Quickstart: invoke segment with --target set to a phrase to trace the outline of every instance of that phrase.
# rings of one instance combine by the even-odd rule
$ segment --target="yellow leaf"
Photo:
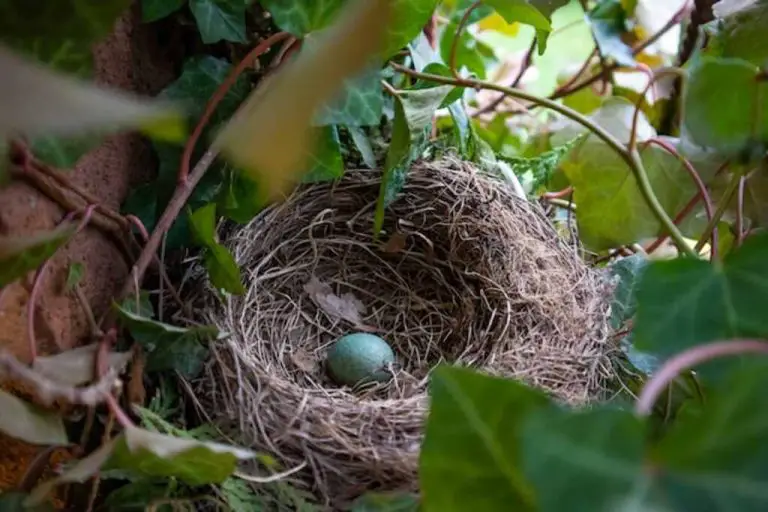
[[[342,13],[336,23],[321,33],[309,37],[319,37],[315,45],[305,45],[305,50],[275,73],[263,91],[255,90],[219,135],[214,145],[233,163],[250,174],[258,184],[266,200],[278,200],[295,185],[305,171],[316,140],[317,130],[312,127],[312,120],[318,108],[332,100],[341,89],[345,80],[363,71],[373,58],[381,58],[391,9],[391,0],[359,0]]]
[[[150,120],[139,125],[138,128],[143,134],[154,139],[169,142],[179,142],[184,141],[187,137],[187,126],[182,117],[174,114]]]
[[[519,31],[520,24],[516,22],[509,23],[501,16],[495,12],[477,22],[478,30],[481,31],[490,30],[512,37],[516,36]]]

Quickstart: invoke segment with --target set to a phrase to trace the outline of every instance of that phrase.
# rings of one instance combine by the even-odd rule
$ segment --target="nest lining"
[[[522,379],[567,403],[583,404],[599,396],[609,371],[606,283],[580,260],[575,251],[562,243],[538,207],[517,197],[505,185],[462,162],[450,159],[413,167],[402,195],[388,208],[383,234],[377,242],[371,236],[380,172],[350,170],[339,183],[304,185],[283,203],[271,207],[225,241],[243,270],[247,294],[218,301],[210,287],[195,288],[204,303],[203,317],[231,335],[216,345],[213,361],[197,389],[211,414],[234,440],[278,456],[286,466],[308,463],[305,479],[330,503],[342,503],[370,489],[412,488],[416,480],[418,453],[427,406],[426,386],[430,369],[442,361],[475,367],[489,373]],[[391,383],[360,391],[337,386],[326,375],[322,362],[327,347],[341,335],[367,329],[380,335],[392,345],[398,360]]]

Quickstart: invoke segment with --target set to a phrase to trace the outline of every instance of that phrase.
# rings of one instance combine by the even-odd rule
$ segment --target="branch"
[[[526,53],[520,68],[512,83],[510,85],[511,88],[517,88],[525,73],[532,63],[533,58],[533,54],[536,48],[537,42],[535,35]],[[502,94],[492,102],[481,109],[478,110],[473,113],[471,117],[476,117],[495,110],[507,95]]]
[[[697,346],[678,354],[667,361],[646,383],[635,405],[635,413],[642,416],[649,415],[658,397],[677,376],[690,369],[705,362],[726,356],[753,353],[768,354],[768,343],[763,341],[748,339],[737,339],[725,341],[719,341]]]
[[[461,35],[466,26],[473,11],[483,3],[480,0],[476,1],[467,8],[458,25],[452,43],[449,56],[449,65],[452,75],[456,78],[460,78],[456,65],[458,43]]]
[[[518,89],[514,89],[488,82],[468,78],[457,79],[450,77],[418,72],[394,63],[389,63],[393,68],[416,78],[437,83],[493,90],[503,93],[514,98],[522,99],[554,111],[582,125],[612,148],[628,165],[637,182],[644,199],[658,220],[667,231],[678,246],[680,250],[695,258],[696,254],[685,241],[682,235],[659,202],[651,186],[638,152],[627,149],[622,143],[601,127],[574,110],[546,98],[541,98]]]

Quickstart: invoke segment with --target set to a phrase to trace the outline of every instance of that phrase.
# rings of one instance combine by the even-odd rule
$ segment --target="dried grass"
[[[607,317],[609,308],[607,284],[581,261],[575,251],[560,241],[538,206],[518,198],[505,185],[464,163],[447,159],[413,168],[403,194],[389,207],[381,242],[371,240],[373,210],[380,183],[378,171],[349,171],[339,183],[303,186],[285,202],[269,208],[225,241],[243,270],[248,294],[219,300],[207,285],[196,286],[192,294],[203,303],[201,319],[215,324],[230,335],[215,346],[215,356],[196,390],[208,413],[233,440],[277,456],[287,468],[306,462],[309,466],[300,479],[335,506],[370,489],[415,488],[418,453],[427,406],[426,386],[430,368],[442,361],[480,368],[489,373],[519,378],[570,404],[584,404],[600,396],[610,371]],[[327,347],[337,338],[361,327],[378,331],[395,349],[399,364],[391,383],[360,391],[337,387],[327,378],[321,364]]]

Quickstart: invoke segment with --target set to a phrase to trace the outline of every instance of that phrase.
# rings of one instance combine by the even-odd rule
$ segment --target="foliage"
[[[765,172],[768,125],[765,24],[768,2],[719,1],[706,39],[689,55],[664,53],[654,44],[669,33],[647,33],[648,20],[670,10],[662,0],[592,0],[581,3],[596,54],[562,81],[550,100],[526,93],[532,69],[545,66],[555,47],[557,13],[566,1],[405,0],[357,2],[341,0],[261,0],[275,25],[301,41],[288,61],[268,51],[253,69],[277,68],[253,88],[258,73],[247,71],[227,81],[235,66],[226,56],[242,55],[251,43],[255,9],[247,0],[142,0],[142,17],[149,23],[171,16],[193,21],[204,53],[188,57],[178,78],[154,100],[135,98],[85,82],[93,44],[107,34],[128,3],[110,2],[6,3],[0,8],[0,69],[8,79],[2,88],[0,125],[4,154],[31,154],[2,163],[4,179],[19,177],[32,165],[71,168],[108,133],[133,128],[150,137],[158,158],[158,177],[134,190],[122,207],[167,241],[166,249],[190,249],[202,263],[214,288],[233,295],[247,291],[235,258],[218,239],[222,219],[245,223],[300,184],[341,178],[353,152],[382,177],[373,236],[379,235],[388,205],[397,200],[413,161],[448,149],[522,186],[532,199],[575,210],[579,238],[592,262],[605,261],[615,283],[610,322],[622,351],[642,380],[625,385],[633,392],[651,390],[661,366],[673,364],[678,378],[664,383],[663,413],[627,410],[626,395],[581,411],[557,403],[527,385],[449,366],[438,367],[430,377],[431,408],[420,458],[421,496],[371,493],[354,502],[353,510],[679,510],[763,510],[768,498],[761,485],[768,459],[761,395],[767,373],[763,362],[742,357],[738,364],[710,363],[691,374],[675,355],[720,356],[708,343],[725,339],[727,348],[768,337],[762,306],[768,299],[764,263],[768,254]],[[55,486],[86,481],[96,474],[128,482],[106,499],[111,510],[148,506],[155,497],[190,497],[192,490],[217,483],[217,494],[236,510],[264,509],[274,504],[233,475],[236,463],[257,454],[215,442],[210,428],[177,428],[153,407],[179,417],[181,408],[159,401],[133,411],[142,421],[138,428],[114,399],[106,404],[121,426],[118,434],[29,493],[3,493],[0,503],[40,505]],[[115,297],[121,345],[139,344],[147,380],[165,382],[169,373],[192,379],[201,372],[211,342],[223,335],[211,326],[181,327],[159,321],[145,291],[131,298]],[[21,365],[33,381],[47,379],[78,394],[102,377],[103,366],[123,373],[134,351],[113,352],[108,328],[100,342]],[[0,289],[36,270],[75,233],[73,225],[29,236],[0,238]],[[68,421],[3,390],[0,431],[33,443],[66,445]],[[222,153],[198,182],[187,169],[203,159],[209,146]],[[497,42],[514,39],[523,52],[512,64],[514,77],[503,76],[509,60]],[[297,510],[305,505],[299,492],[280,481],[272,490]],[[85,267],[72,262],[63,289],[75,292]],[[678,249],[663,257],[653,240],[667,235]],[[679,88],[662,84],[662,68],[684,76]],[[185,121],[196,127],[197,143],[184,149]],[[689,15],[682,2],[671,22]],[[659,88],[648,88],[648,74],[659,79]],[[493,103],[500,93],[519,102]],[[423,28],[436,11],[433,30]],[[213,96],[220,100],[206,120]]]

